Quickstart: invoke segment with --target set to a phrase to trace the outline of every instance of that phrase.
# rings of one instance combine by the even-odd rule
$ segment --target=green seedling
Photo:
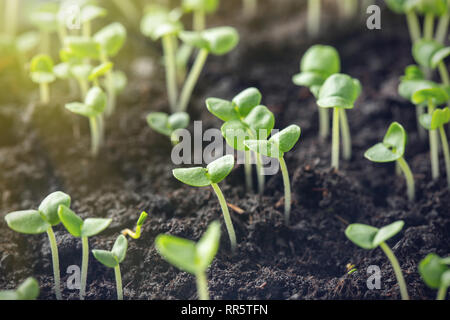
[[[38,298],[40,290],[38,281],[33,277],[28,278],[15,290],[0,291],[0,301],[16,301],[35,300]]]
[[[82,32],[84,37],[91,37],[92,33],[92,21],[99,18],[104,17],[107,15],[107,11],[103,8],[93,4],[88,4],[84,6],[83,6],[80,13],[80,23],[81,21],[83,27],[83,31]]]
[[[106,62],[101,64],[94,68],[91,68],[91,71],[88,76],[88,80],[94,83],[95,86],[99,87],[100,85],[100,78],[111,72],[111,71],[114,67],[114,64],[111,62]]]
[[[308,29],[308,33],[310,37],[315,37],[319,34],[320,30],[321,20],[321,5],[322,7],[321,1],[323,0],[308,0],[308,18],[307,23]]]
[[[339,55],[336,49],[330,46],[318,45],[314,45],[303,55],[300,65],[301,72],[293,77],[293,81],[296,85],[308,87],[317,99],[320,89],[324,83],[331,75],[339,73],[341,69],[341,63]],[[328,138],[330,131],[330,125],[329,110],[324,108],[319,108],[319,136],[323,139]],[[318,0],[312,0],[315,2],[321,2]]]
[[[245,144],[250,150],[269,157],[278,159],[280,163],[280,167],[282,172],[285,192],[285,224],[289,226],[292,199],[291,201],[291,187],[289,175],[286,163],[284,158],[284,154],[292,150],[300,138],[301,132],[301,128],[296,125],[293,125],[274,135],[268,140],[250,140],[245,142]]]
[[[421,39],[422,35],[421,27],[417,13],[416,8],[416,0],[385,0],[388,7],[393,11],[398,14],[404,14],[407,20],[410,36],[413,43]]]
[[[248,88],[229,101],[216,98],[210,98],[206,100],[206,106],[211,113],[224,122],[221,131],[228,144],[236,150],[244,152],[245,159],[244,160],[246,182],[247,192],[253,191],[251,165],[251,151],[245,146],[244,141],[248,139],[257,140],[265,140],[269,136],[273,129],[275,124],[275,119],[273,114],[267,107],[260,105],[262,98],[260,91],[255,88]],[[261,156],[257,156],[258,186],[259,193],[262,195],[264,190],[265,179]]]
[[[180,38],[189,46],[198,48],[200,49],[193,66],[187,78],[180,96],[178,107],[178,111],[186,111],[194,89],[196,84],[205,64],[207,59],[210,54],[221,56],[229,52],[235,48],[239,42],[239,35],[236,29],[229,27],[219,27],[197,32],[192,32],[184,31],[180,33]]]
[[[155,112],[147,115],[147,122],[150,128],[163,135],[169,137],[173,145],[179,144],[179,140],[178,131],[181,129],[185,129],[188,127],[190,120],[190,116],[184,112],[180,112],[169,115],[165,113],[159,112]]]
[[[57,299],[61,301],[60,277],[59,258],[57,244],[53,228],[61,222],[58,215],[58,209],[59,205],[64,205],[70,208],[71,200],[70,195],[60,192],[55,192],[46,197],[41,203],[38,210],[29,210],[10,213],[5,216],[5,221],[11,229],[19,233],[33,235],[47,233],[49,239],[52,257],[55,293]]]
[[[153,41],[162,40],[166,73],[166,83],[168,94],[170,107],[172,112],[181,111],[177,109],[178,90],[177,77],[176,49],[178,45],[177,40],[177,36],[184,26],[180,23],[181,13],[177,10],[170,11],[162,7],[156,6],[150,8],[149,12],[143,17],[141,24],[141,32],[146,36],[150,37]]]
[[[130,236],[131,238],[136,240],[140,238],[141,237],[141,233],[142,227],[146,220],[148,216],[149,215],[145,212],[142,212],[137,222],[136,226],[135,231],[129,230],[131,229],[126,229],[122,231],[122,235],[126,236]]]
[[[440,17],[448,13],[448,4],[447,0],[411,0],[411,2],[415,3],[415,7],[417,11],[425,16],[424,21],[424,39],[432,40],[434,36],[435,22],[436,17]]]
[[[30,73],[32,81],[40,85],[40,97],[41,103],[47,105],[50,101],[50,89],[49,84],[55,81],[56,77],[53,72],[54,65],[53,61],[50,56],[46,55],[37,55],[32,59],[30,67]]]
[[[420,40],[415,43],[413,47],[413,56],[417,63],[423,67],[430,69],[438,69],[440,74],[441,80],[445,86],[450,86],[450,79],[448,71],[444,61],[450,54],[450,47],[445,47],[438,42],[431,40]]]
[[[89,119],[91,134],[91,152],[94,157],[98,156],[99,149],[103,140],[104,131],[103,124],[103,113],[106,108],[106,100],[107,102],[106,94],[98,87],[92,87],[87,94],[84,103],[77,102],[73,103],[66,104],[65,108],[74,113],[88,118]]]
[[[110,63],[110,59],[116,56],[123,47],[126,40],[127,34],[125,27],[119,23],[113,23],[98,31],[94,36],[94,40],[99,43],[101,52],[100,57],[102,64],[106,65]],[[111,68],[105,72],[106,82],[106,88],[108,99],[106,114],[110,115],[114,113],[116,106],[116,98],[117,94],[113,70]]]
[[[449,98],[445,90],[436,85],[432,88],[428,88],[419,90],[414,93],[412,99],[413,103],[417,105],[426,104],[428,107],[428,115],[432,116],[437,106],[445,104]],[[438,133],[436,129],[431,129],[429,132],[430,154],[431,160],[432,174],[433,180],[437,180],[440,176],[439,159],[439,142]]]
[[[183,9],[187,12],[193,12],[193,29],[196,31],[204,31],[206,24],[205,19],[206,21],[206,14],[210,14],[216,12],[218,8],[219,4],[219,0],[183,0],[182,5]]]
[[[229,211],[225,198],[218,184],[224,180],[230,173],[234,167],[234,156],[228,155],[214,161],[207,166],[207,168],[198,167],[194,168],[186,168],[172,170],[174,177],[183,183],[195,187],[206,187],[211,186],[215,192],[218,198],[222,211],[233,251],[235,250],[237,244],[235,232]]]
[[[176,267],[195,276],[196,280],[198,296],[200,300],[210,300],[206,273],[217,253],[219,246],[221,232],[219,222],[215,221],[209,225],[207,230],[200,240],[196,243],[192,241],[181,238],[168,235],[160,235],[156,238],[155,245],[159,253],[163,258]]]
[[[440,136],[444,155],[448,185],[450,186],[450,154],[448,141],[444,126],[450,122],[450,109],[447,107],[443,109],[437,109],[431,114],[423,114],[420,120],[422,125],[426,130],[433,131],[439,131]]]
[[[350,160],[352,156],[352,147],[350,131],[345,109],[353,109],[355,102],[358,98],[361,92],[361,85],[358,80],[344,74],[334,74],[327,79],[321,88],[319,92],[317,104],[322,108],[334,108],[332,139],[332,167],[338,170],[339,168],[340,141],[340,125],[341,127],[343,142],[343,155],[345,160]]]
[[[450,257],[442,258],[435,254],[428,254],[419,264],[419,272],[421,276],[424,281],[431,289],[438,289],[437,300],[445,300],[447,293],[447,291],[450,286]]]
[[[89,218],[84,221],[65,205],[60,205],[58,208],[58,216],[64,226],[71,235],[82,240],[82,263],[81,272],[80,295],[80,299],[84,300],[86,289],[87,276],[89,257],[89,247],[88,238],[97,235],[106,229],[112,221],[112,219]]]
[[[414,177],[408,164],[405,160],[404,157],[407,141],[407,134],[404,128],[398,123],[394,121],[389,128],[382,142],[378,144],[366,151],[365,156],[369,161],[380,163],[396,162],[404,174],[407,182],[407,193],[410,201],[414,201],[415,197],[415,184]]]
[[[94,257],[101,263],[107,267],[114,269],[116,282],[116,287],[118,300],[123,300],[122,276],[121,275],[120,264],[124,261],[128,247],[128,241],[124,235],[120,235],[117,239],[111,251],[99,250],[92,250]]]
[[[258,0],[243,0],[243,12],[245,17],[250,18],[255,16],[257,12],[258,4]]]
[[[394,270],[400,289],[401,296],[403,300],[409,300],[406,283],[399,263],[393,252],[386,243],[386,241],[398,234],[403,229],[404,225],[404,221],[399,221],[379,229],[368,225],[360,224],[353,224],[348,227],[345,232],[348,239],[361,248],[368,250],[372,250],[378,247],[381,248],[388,258]]]

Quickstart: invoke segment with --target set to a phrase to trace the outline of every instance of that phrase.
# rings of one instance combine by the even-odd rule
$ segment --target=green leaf
[[[201,32],[190,32],[184,31],[180,33],[180,37],[182,41],[190,45],[198,48],[207,50],[210,53],[217,55],[223,55],[229,52],[235,48],[239,42],[239,35],[235,28],[229,27],[218,27],[216,28],[208,29]]]
[[[446,58],[450,56],[450,47],[445,47],[435,52],[431,59],[431,67],[434,69],[438,67],[440,63],[443,63]]]
[[[449,98],[446,91],[442,88],[438,86],[435,87],[422,89],[415,92],[412,97],[412,102],[417,105],[425,103],[429,104],[430,103],[431,103],[435,106],[446,104],[449,99]]]
[[[122,263],[124,261],[128,247],[128,242],[125,236],[121,235],[116,239],[116,241],[111,251],[117,259],[119,263]]]
[[[174,19],[174,15],[172,15],[166,10],[159,10],[151,11],[145,15],[141,22],[141,32],[146,36],[151,37],[155,41],[164,36],[171,35],[175,35],[179,33],[183,28],[182,24],[176,19]]]
[[[91,65],[87,64],[75,64],[77,65],[72,65],[70,71],[76,79],[81,80],[89,80],[89,77],[93,69]]]
[[[65,41],[65,45],[69,51],[71,55],[81,59],[89,58],[94,59],[100,59],[100,44],[93,39],[88,37],[84,37],[70,36],[71,37],[66,37]]]
[[[221,233],[221,224],[217,221],[215,221],[209,225],[207,230],[199,241],[196,246],[196,259],[198,266],[199,270],[206,270],[210,266],[216,255],[218,251]]]
[[[423,89],[434,88],[438,86],[433,82],[428,80],[405,80],[400,83],[398,91],[399,91],[399,95],[413,103],[412,100],[413,94],[418,91]]]
[[[291,125],[285,129],[275,135],[271,137],[270,142],[276,144],[279,148],[280,152],[284,154],[285,153],[289,152],[297,143],[300,138],[301,133],[301,129],[299,126],[295,125]]]
[[[438,255],[434,254],[428,254],[419,264],[418,270],[421,276],[424,281],[430,288],[437,289],[441,288],[441,284],[442,277],[445,272],[448,272],[449,268]]]
[[[348,239],[358,246],[364,249],[370,250],[376,248],[373,242],[379,230],[379,229],[373,227],[368,225],[360,224],[352,224],[346,229],[345,233]]]
[[[317,102],[318,105],[323,108],[339,108],[352,109],[354,106],[354,104],[361,92],[361,86],[358,80],[354,79],[347,75],[343,74],[334,74],[327,79],[321,88],[319,94],[319,99]]]
[[[127,32],[125,28],[122,24],[116,22],[109,25],[105,27],[95,34],[94,37],[95,41],[100,44],[102,49],[109,57],[113,57],[117,55],[117,54],[123,46],[125,42],[127,36]]]
[[[169,116],[168,120],[168,124],[169,128],[173,131],[175,131],[179,129],[184,129],[188,127],[190,120],[190,115],[185,112],[178,112]]]
[[[107,63],[102,63],[102,64],[94,68],[89,75],[88,79],[89,81],[93,81],[105,75],[113,69],[114,65],[112,62],[105,62]]]
[[[100,7],[95,5],[88,4],[81,9],[81,12],[80,19],[82,23],[85,23],[101,17],[103,17],[107,15],[107,13],[106,9]]]
[[[112,219],[93,218],[89,218],[84,221],[84,222],[81,229],[81,237],[91,237],[96,235],[108,228],[112,221]]]
[[[188,12],[193,11],[203,11],[207,13],[212,13],[216,11],[219,5],[219,0],[183,0],[182,5],[184,10]]]
[[[128,81],[125,73],[119,70],[113,72],[113,79],[115,90],[118,93],[122,92],[125,88],[127,85],[127,83]]]
[[[82,234],[83,220],[75,214],[72,210],[67,207],[63,205],[60,205],[58,211],[58,215],[62,223],[69,233],[75,237],[81,237]]]
[[[398,221],[382,228],[378,231],[376,236],[373,241],[373,245],[378,246],[382,243],[385,242],[396,235],[402,230],[404,226],[404,222],[402,221]]]
[[[237,109],[239,113],[240,117],[245,117],[256,107],[260,104],[262,99],[262,95],[257,88],[248,88],[236,96],[232,101],[232,102]]]
[[[245,123],[247,123],[254,133],[256,138],[259,140],[266,140],[271,133],[274,127],[275,123],[275,119],[274,115],[267,107],[263,106],[257,106],[251,111],[245,119]]]
[[[56,77],[66,80],[66,79],[70,78],[71,74],[70,70],[70,66],[68,63],[64,62],[54,66],[53,72]]]
[[[207,175],[211,183],[217,184],[224,180],[231,172],[234,167],[235,162],[233,155],[227,155],[220,158],[210,163],[207,167]]]
[[[39,284],[36,279],[30,277],[25,280],[14,292],[14,290],[4,291],[0,291],[0,300],[7,300],[11,301],[16,300],[35,300],[38,298],[40,289],[39,288]]]
[[[92,111],[93,114],[98,115],[104,112],[106,105],[107,98],[106,95],[102,89],[98,87],[92,87],[88,92],[86,96],[85,103]]]
[[[148,214],[146,212],[142,212],[139,218],[137,223],[137,227],[142,227],[148,217]]]
[[[39,207],[39,210],[41,214],[46,221],[53,226],[59,225],[60,221],[58,214],[58,209],[61,204],[69,208],[71,204],[71,200],[70,196],[62,192],[54,192],[45,198],[41,203]]]
[[[172,133],[172,131],[168,126],[168,120],[169,116],[165,113],[159,112],[155,112],[150,114],[147,116],[147,122],[150,128],[151,128],[159,133],[170,137]]]
[[[245,142],[245,146],[250,150],[257,153],[268,157],[273,158],[279,159],[283,157],[283,152],[281,152],[279,147],[278,144],[271,141],[263,140],[248,140],[246,141]]]
[[[196,244],[192,241],[168,235],[160,235],[155,239],[155,244],[156,248],[161,256],[171,264],[180,269],[184,271],[195,275],[196,273],[200,271],[196,263],[197,254],[196,253]]]
[[[299,74],[298,74],[293,77],[293,83],[299,86],[304,86],[310,88],[314,95],[317,95],[317,92],[320,91],[320,88],[326,80],[326,78],[324,75],[312,72],[303,72]]]
[[[402,77],[401,78],[402,81],[415,80],[424,80],[425,78],[425,76],[421,69],[416,65],[409,65],[409,66],[405,68],[405,75]]]
[[[250,129],[248,125],[244,122],[240,120],[233,120],[227,122],[221,127],[221,131],[228,145],[234,148],[235,150],[242,151],[246,150],[244,142],[251,137],[249,133]]]
[[[421,39],[416,42],[413,46],[413,56],[417,63],[423,67],[432,68],[432,63],[433,57],[437,52],[443,48],[443,45],[433,40],[427,40]]]
[[[32,59],[30,67],[31,77],[34,83],[49,83],[54,82],[56,78],[54,74],[53,75],[53,70],[54,66],[53,61],[50,56],[42,54],[36,56]]]
[[[92,252],[95,258],[101,263],[107,267],[112,268],[118,267],[119,263],[115,255],[111,252],[103,250],[92,250]]]
[[[433,113],[431,125],[431,129],[434,130],[439,128],[450,122],[450,109],[447,107],[443,109],[436,109]]]
[[[419,117],[419,121],[422,127],[427,130],[435,130],[431,128],[432,120],[433,116],[429,114],[423,114]]]
[[[381,163],[392,162],[397,160],[404,156],[407,140],[407,136],[406,132],[402,126],[398,123],[394,121],[389,128],[383,140],[383,142],[378,144],[366,151],[365,156],[368,160],[375,162]]]
[[[431,14],[439,16],[441,16],[447,13],[448,7],[447,0],[415,0],[416,5],[415,7],[420,13],[425,14]]]
[[[13,230],[19,233],[28,234],[40,234],[46,232],[51,226],[50,224],[43,220],[39,212],[35,210],[28,210],[24,211],[21,211],[10,213],[5,216],[5,220],[9,227]]]
[[[196,187],[205,187],[211,185],[211,181],[207,175],[207,170],[204,168],[198,167],[196,168],[186,168],[174,169],[173,174],[176,179],[185,184]]]
[[[179,34],[180,39],[182,40],[184,44],[188,45],[190,47],[194,47],[202,49],[207,49],[208,51],[208,42],[203,38],[203,34],[201,32],[191,31],[181,31]]]
[[[226,100],[215,98],[210,98],[206,100],[206,104],[208,111],[221,120],[225,122],[233,120],[238,120],[240,117],[238,113],[231,102]]]

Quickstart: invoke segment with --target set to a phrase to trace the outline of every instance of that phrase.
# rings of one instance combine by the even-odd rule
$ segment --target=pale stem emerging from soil
[[[116,106],[116,92],[114,82],[113,74],[112,70],[110,70],[105,75],[106,79],[107,101],[106,116],[110,116],[114,113]],[[102,63],[108,63],[110,62],[105,52],[103,52],[102,55],[101,59]]]
[[[121,274],[120,265],[118,265],[114,268],[116,283],[116,287],[118,300],[123,300],[123,293],[122,282],[122,278]]]
[[[284,198],[285,204],[285,223],[287,227],[289,225],[291,209],[291,191],[290,180],[286,163],[283,156],[279,160],[283,178],[285,193],[285,200]]]
[[[91,132],[91,153],[95,158],[98,154],[98,150],[99,151],[101,137],[99,128],[98,119],[95,117],[89,117],[90,126]]]
[[[253,190],[252,175],[252,167],[250,162],[251,156],[251,151],[249,150],[245,150],[245,160],[244,164],[245,170],[246,184],[247,192],[250,192],[250,194]]]
[[[424,26],[424,38],[427,40],[431,40],[433,39],[434,31],[434,25],[435,15],[431,13],[429,13],[425,15]]]
[[[196,283],[199,300],[204,300],[202,301],[210,300],[209,292],[208,288],[208,284],[206,274],[205,272],[200,272],[196,274]]]
[[[172,112],[177,112],[176,108],[178,92],[177,79],[177,74],[175,48],[174,42],[175,42],[173,35],[165,35],[162,39],[164,53],[166,74],[166,82],[169,99],[170,108]]]
[[[47,228],[47,232],[50,244],[52,257],[53,270],[54,274],[54,288],[57,301],[62,299],[62,297],[60,285],[60,274],[59,261],[59,257],[56,239],[52,227]]]
[[[441,301],[445,300],[447,293],[448,287],[446,286],[441,286],[439,289],[437,296],[437,300],[440,301]]]
[[[213,183],[211,185],[213,188],[218,198],[223,214],[225,222],[229,236],[231,244],[232,251],[235,251],[237,244],[237,242],[235,232],[229,211],[226,201],[222,192],[220,188],[217,184]]]
[[[439,179],[440,174],[439,165],[439,144],[437,130],[430,130],[429,133],[431,163],[432,171],[432,176],[433,180],[435,180]],[[428,112],[429,116],[433,114],[435,108],[433,104],[429,102]]]
[[[333,126],[332,147],[332,167],[339,171],[340,144],[340,134],[339,123],[340,125],[339,114],[340,116],[339,108],[334,108],[333,113],[334,113],[333,120]]]
[[[193,14],[193,29],[198,32],[204,30],[206,25],[206,19],[204,10],[195,10]]]
[[[321,6],[321,0],[308,0],[308,33],[310,37],[315,37],[319,34],[320,30]]]
[[[201,49],[197,56],[191,71],[190,72],[187,79],[182,91],[180,99],[179,107],[179,111],[185,112],[187,108],[192,95],[192,93],[200,75],[208,57],[209,53],[207,49]]]
[[[87,237],[83,237],[81,238],[82,242],[82,263],[81,274],[80,295],[80,300],[84,300],[85,296],[86,289],[87,275],[88,270],[89,254],[89,246],[88,239]]]
[[[414,43],[420,39],[421,37],[421,32],[419,20],[417,14],[413,11],[411,11],[406,13],[408,27],[410,34],[412,42]]]
[[[330,132],[330,121],[329,110],[325,108],[319,108],[319,134],[320,138],[325,140],[329,136]]]
[[[346,160],[350,160],[352,156],[352,146],[351,135],[347,117],[345,109],[340,109],[340,119],[342,136],[343,144],[343,158]]]
[[[445,131],[444,126],[441,126],[439,129],[441,139],[443,150],[445,162],[447,179],[448,185],[450,188],[450,153],[448,141]]]
[[[409,166],[403,157],[397,160],[397,162],[398,166],[404,174],[406,179],[407,189],[408,198],[410,201],[414,201],[415,197],[415,184],[414,177],[411,170]]]
[[[49,84],[47,83],[41,83],[40,86],[40,91],[41,103],[45,105],[49,104],[50,100],[50,91]]]
[[[450,20],[450,14],[444,14],[439,20],[439,22],[436,33],[435,40],[440,43],[443,44],[445,43],[445,40],[447,36]]]
[[[381,248],[384,252],[390,261],[397,279],[399,286],[402,299],[403,300],[409,300],[409,295],[408,295],[406,283],[399,263],[397,259],[392,251],[386,244],[387,243],[382,242],[380,245]]]

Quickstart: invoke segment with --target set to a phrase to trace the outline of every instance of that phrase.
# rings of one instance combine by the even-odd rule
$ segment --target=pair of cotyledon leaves
[[[322,86],[319,91],[317,104],[323,108],[335,108],[350,109],[354,108],[354,104],[360,95],[362,90],[360,82],[356,79],[344,74],[337,73],[332,75],[326,80]]]
[[[236,150],[243,151],[247,149],[244,143],[247,140],[252,139],[265,140],[269,136],[273,129],[275,124],[275,118],[273,114],[267,107],[260,105],[262,98],[260,91],[255,88],[248,88],[239,94],[231,101],[215,98],[207,98],[206,105],[209,111],[218,118],[225,122],[221,129],[222,133],[228,144]]]
[[[418,268],[421,275],[426,284],[431,288],[436,289],[443,287],[450,287],[450,257],[442,258],[435,254],[429,254],[426,258],[421,261]]]
[[[90,118],[98,116],[104,112],[106,108],[107,100],[106,95],[102,89],[98,87],[92,87],[88,92],[85,99],[84,103],[77,102],[66,104],[65,108],[74,113]]]
[[[434,130],[438,129],[446,124],[450,122],[450,109],[447,107],[443,109],[438,109],[434,110],[433,114],[425,114],[421,115],[420,120],[421,125],[426,129],[429,130]]]
[[[398,221],[391,224],[380,229],[376,228],[372,226],[361,224],[353,224],[348,227],[345,232],[347,238],[360,247],[369,250],[374,249],[397,234],[403,229],[404,225],[404,221]]]
[[[190,120],[190,116],[184,112],[180,112],[169,115],[165,113],[160,112],[156,112],[148,115],[147,120],[148,125],[154,130],[163,135],[171,137],[174,132],[180,129],[185,129],[189,124]]]
[[[110,268],[114,268],[124,261],[128,247],[128,242],[125,236],[120,235],[116,240],[111,251],[101,250],[92,250],[94,257],[100,262],[106,266]]]
[[[432,40],[427,40],[421,39],[415,43],[412,50],[414,58],[419,65],[429,68],[434,69],[450,55],[450,47],[446,47],[440,43],[436,41]]]
[[[39,284],[36,279],[30,277],[25,280],[22,284],[18,286],[16,290],[0,291],[0,300],[9,301],[15,301],[34,300],[38,298],[40,290],[39,288]]]
[[[217,221],[211,223],[205,233],[197,243],[189,240],[168,235],[161,235],[157,237],[155,244],[158,251],[169,263],[186,272],[196,275],[205,272],[212,262],[218,251],[221,232],[220,229],[220,223]]]
[[[44,54],[40,54],[31,59],[30,70],[31,78],[33,82],[40,84],[50,83],[56,81],[56,76],[54,73],[54,65],[53,61],[50,56]]]
[[[392,162],[398,160],[404,156],[406,147],[407,139],[407,135],[405,129],[398,123],[394,121],[389,128],[382,142],[378,144],[366,151],[365,156],[368,160],[381,163]]]
[[[332,75],[340,72],[341,68],[341,63],[339,54],[336,49],[330,46],[320,45],[314,45],[305,53],[301,60],[300,67],[301,72],[293,77],[293,81],[296,85],[308,87],[313,94],[317,97],[320,89],[326,80]]]
[[[447,0],[385,0],[386,3],[391,10],[397,13],[402,14],[407,13],[411,11],[415,11],[419,13],[424,14],[430,13],[439,16],[441,16],[449,12]]]

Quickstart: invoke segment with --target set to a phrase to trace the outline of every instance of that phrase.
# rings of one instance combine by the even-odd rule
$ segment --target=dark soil
[[[353,138],[354,155],[352,161],[342,163],[341,172],[330,171],[330,143],[317,140],[317,106],[308,91],[292,85],[291,76],[297,72],[300,58],[311,43],[306,40],[299,17],[291,12],[288,19],[274,18],[275,23],[266,25],[264,17],[271,13],[266,7],[252,25],[240,27],[243,39],[239,47],[227,56],[210,58],[196,90],[190,109],[193,120],[202,120],[205,129],[222,125],[204,107],[204,99],[211,96],[229,99],[248,86],[257,86],[263,92],[263,102],[276,114],[278,129],[294,123],[302,127],[302,138],[294,151],[286,155],[293,186],[294,200],[291,227],[283,224],[283,188],[281,174],[269,177],[263,198],[247,194],[244,189],[243,169],[238,166],[221,186],[229,203],[242,208],[245,214],[232,213],[239,243],[237,254],[232,257],[224,225],[220,250],[208,273],[211,297],[217,299],[400,299],[399,291],[391,265],[380,249],[365,252],[346,239],[344,231],[348,223],[365,223],[380,227],[400,219],[406,222],[403,232],[388,242],[400,261],[412,299],[433,299],[436,293],[424,285],[417,271],[417,263],[431,251],[443,256],[450,254],[450,194],[444,178],[431,183],[427,144],[417,136],[414,108],[396,95],[398,79],[407,65],[412,63],[409,42],[403,20],[383,21],[383,31],[369,31],[359,24],[351,30],[329,30],[328,35],[316,41],[336,46],[343,59],[343,71],[361,80],[364,92],[355,109],[348,112]],[[100,157],[94,161],[89,155],[89,135],[87,122],[64,111],[63,104],[70,98],[64,86],[54,86],[55,103],[48,107],[37,106],[30,117],[28,99],[36,99],[35,93],[22,93],[20,98],[2,97],[0,108],[0,288],[12,288],[29,276],[36,276],[43,288],[39,299],[54,299],[50,248],[46,236],[25,236],[8,230],[3,218],[7,212],[37,207],[42,199],[52,191],[60,190],[72,195],[74,210],[83,217],[113,217],[112,226],[101,235],[90,239],[91,248],[109,249],[121,229],[133,227],[142,209],[151,214],[140,240],[131,241],[127,257],[122,265],[125,299],[196,299],[195,278],[172,267],[159,256],[153,245],[156,235],[165,233],[197,240],[212,220],[223,218],[216,197],[209,188],[198,189],[182,185],[171,176],[170,142],[147,127],[144,116],[152,110],[167,110],[163,73],[157,59],[140,59],[159,49],[138,34],[131,34],[129,53],[122,56],[122,68],[128,71],[130,85],[122,95],[117,112],[107,123],[107,140]],[[396,177],[393,165],[375,165],[364,159],[363,152],[381,139],[392,120],[401,122],[409,133],[407,157],[417,180],[417,202],[407,203],[404,179]],[[91,256],[89,268],[87,299],[116,299],[113,271],[100,264]],[[68,234],[61,225],[56,230],[61,262],[62,282],[67,281],[66,267],[81,263],[81,242]],[[373,264],[382,269],[382,290],[367,290],[367,270]],[[63,293],[65,299],[78,299],[78,292],[65,289]],[[348,276],[346,266],[354,263],[358,271]],[[81,127],[81,135],[77,138],[76,125]],[[142,75],[144,67],[154,71]],[[237,24],[240,19],[227,17]]]

